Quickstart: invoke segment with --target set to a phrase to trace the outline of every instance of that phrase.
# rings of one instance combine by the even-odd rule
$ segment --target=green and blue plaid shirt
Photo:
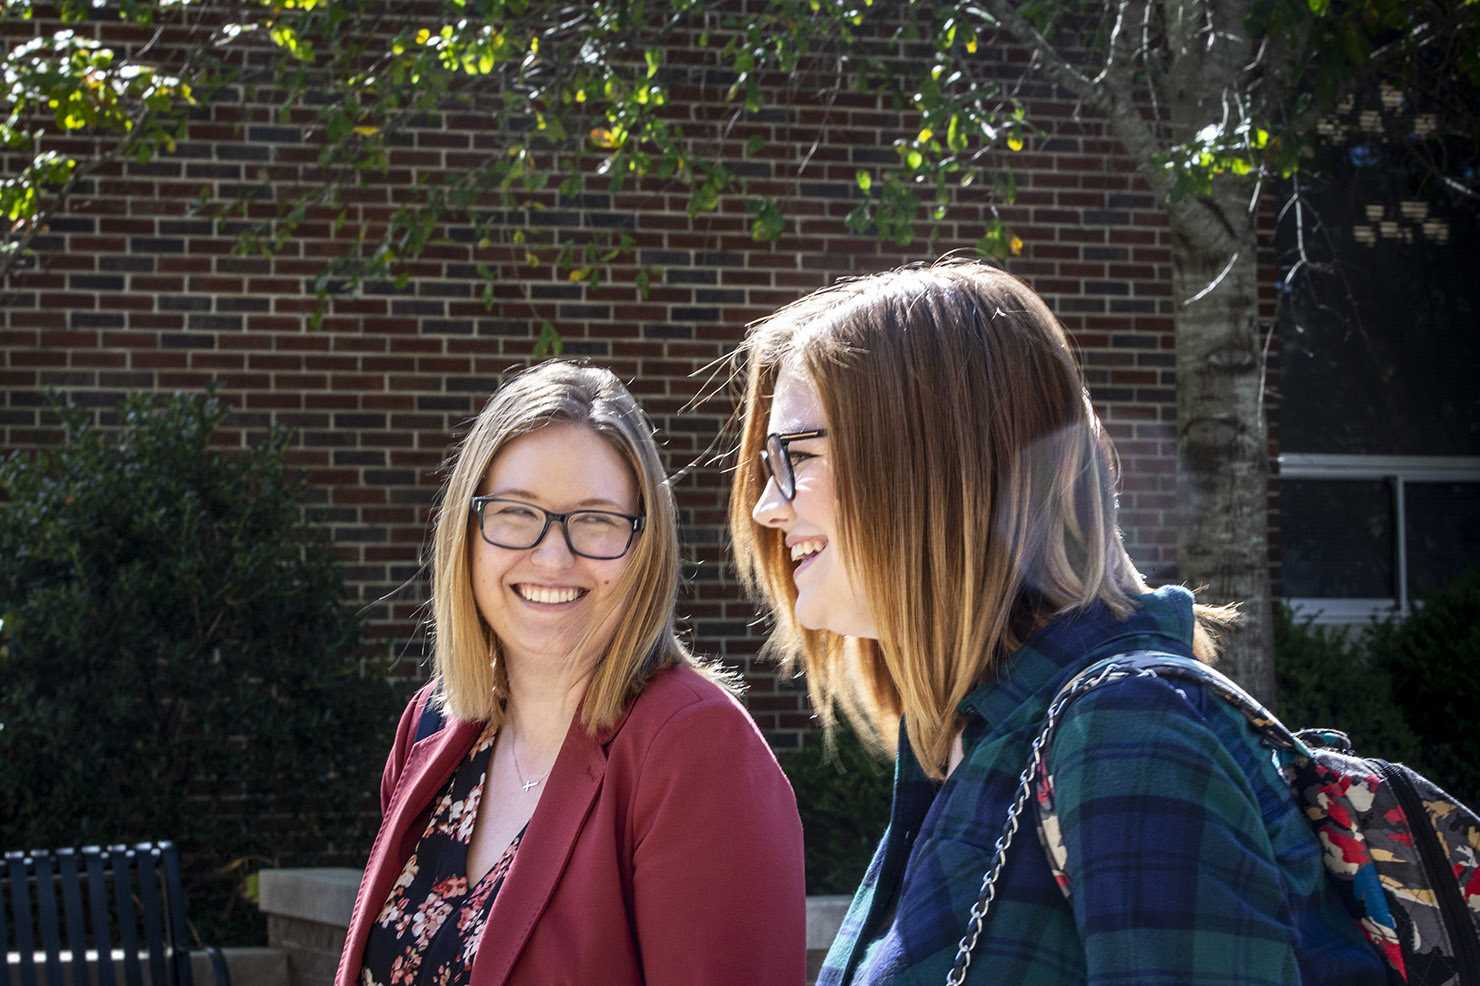
[[[1267,753],[1237,710],[1199,688],[1159,679],[1126,679],[1091,692],[1071,706],[1052,745],[1055,797],[1073,880],[1072,900],[1066,900],[1051,876],[1030,810],[1010,850],[993,905],[969,968],[967,983],[1013,986],[1201,986],[1386,983],[1379,959],[1326,885],[1319,847]],[[962,704],[965,758],[942,787],[924,777],[901,731],[890,824],[823,966],[817,986],[944,984],[1046,706],[1058,687],[1095,660],[1142,648],[1189,654],[1193,622],[1191,594],[1171,586],[1142,597],[1140,609],[1121,623],[1100,606],[1053,621],[1010,657],[996,682],[976,688]]]

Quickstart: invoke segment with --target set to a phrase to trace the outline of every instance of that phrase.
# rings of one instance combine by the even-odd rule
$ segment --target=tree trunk
[[[1242,620],[1224,643],[1224,668],[1263,701],[1270,704],[1275,696],[1268,547],[1268,460],[1267,427],[1263,411],[1263,350],[1258,312],[1257,218],[1250,212],[1251,183],[1230,179],[1216,184],[1212,195],[1186,207],[1170,209],[1177,387],[1179,524],[1177,550],[1180,577],[1208,604],[1240,603]]]
[[[1166,207],[1172,239],[1172,268],[1178,411],[1178,575],[1209,604],[1240,603],[1242,621],[1224,642],[1224,667],[1259,699],[1270,703],[1274,695],[1267,511],[1268,487],[1267,427],[1263,412],[1263,353],[1258,315],[1258,247],[1255,179],[1226,173],[1214,178],[1210,194],[1172,202],[1173,181],[1160,156],[1170,148],[1195,143],[1209,125],[1219,126],[1226,137],[1243,116],[1248,92],[1238,88],[1255,56],[1244,26],[1249,0],[1106,0],[1103,37],[1080,37],[1078,44],[1103,55],[1102,71],[1091,78],[1057,48],[1008,0],[981,0],[993,19],[1033,49],[1046,76],[1106,116],[1113,133]],[[1143,51],[1146,24],[1155,24],[1163,35],[1157,53]],[[1148,113],[1148,90],[1156,96]]]

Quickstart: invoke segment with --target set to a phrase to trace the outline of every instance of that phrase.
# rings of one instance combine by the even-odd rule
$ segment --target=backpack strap
[[[1095,685],[1133,674],[1140,677],[1181,678],[1202,685],[1234,706],[1243,713],[1253,728],[1273,748],[1305,756],[1311,755],[1307,744],[1272,713],[1235,682],[1211,666],[1193,658],[1155,650],[1142,650],[1118,655],[1095,664],[1064,686],[1061,692],[1074,691],[1076,697]],[[1079,684],[1084,679],[1095,678],[1097,670],[1111,668],[1112,672],[1087,684]]]

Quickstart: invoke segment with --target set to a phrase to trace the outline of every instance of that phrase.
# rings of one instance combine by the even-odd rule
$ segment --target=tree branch
[[[1040,65],[1050,78],[1107,119],[1122,144],[1134,159],[1143,177],[1162,198],[1170,191],[1170,179],[1150,163],[1159,147],[1153,128],[1143,117],[1136,104],[1133,71],[1122,72],[1118,64],[1101,85],[1075,68],[1059,49],[1018,13],[1009,0],[981,0],[982,6],[1001,26],[1020,41],[1033,47]],[[1122,11],[1130,5],[1122,3]]]

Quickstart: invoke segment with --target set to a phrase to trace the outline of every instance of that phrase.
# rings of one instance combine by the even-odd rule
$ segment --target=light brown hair
[[[598,661],[583,704],[582,724],[592,734],[617,722],[626,704],[659,669],[681,663],[697,664],[676,635],[673,616],[678,580],[678,549],[674,498],[664,474],[650,423],[625,386],[611,371],[576,362],[557,360],[542,363],[510,378],[492,395],[459,446],[443,493],[433,535],[432,600],[435,673],[442,677],[441,702],[453,718],[502,721],[507,678],[497,635],[480,614],[472,588],[470,554],[473,538],[480,537],[470,505],[499,453],[513,441],[553,424],[588,428],[612,447],[631,472],[639,494],[638,512],[645,517],[644,529],[632,541],[628,563],[612,594],[612,606],[624,609],[602,657]],[[609,613],[600,613],[592,620],[590,634],[600,627]]]
[[[1116,523],[1117,468],[1112,446],[1094,412],[1063,326],[1022,280],[980,262],[950,260],[852,280],[810,294],[751,327],[740,352],[746,363],[739,457],[733,480],[730,525],[741,579],[772,608],[775,624],[769,647],[786,661],[802,660],[814,706],[827,726],[837,705],[876,748],[892,749],[896,721],[902,713],[911,744],[926,774],[940,778],[957,725],[956,705],[1030,635],[1056,616],[1098,602],[1123,619],[1148,587],[1126,553]],[[760,459],[776,380],[784,366],[805,373],[817,391],[825,416],[839,530],[879,632],[877,642],[804,629],[794,619],[796,592],[782,531],[756,524],[750,515],[769,477]],[[1213,658],[1213,640],[1201,625],[1195,642],[1200,658]],[[1221,617],[1200,607],[1205,620]]]

